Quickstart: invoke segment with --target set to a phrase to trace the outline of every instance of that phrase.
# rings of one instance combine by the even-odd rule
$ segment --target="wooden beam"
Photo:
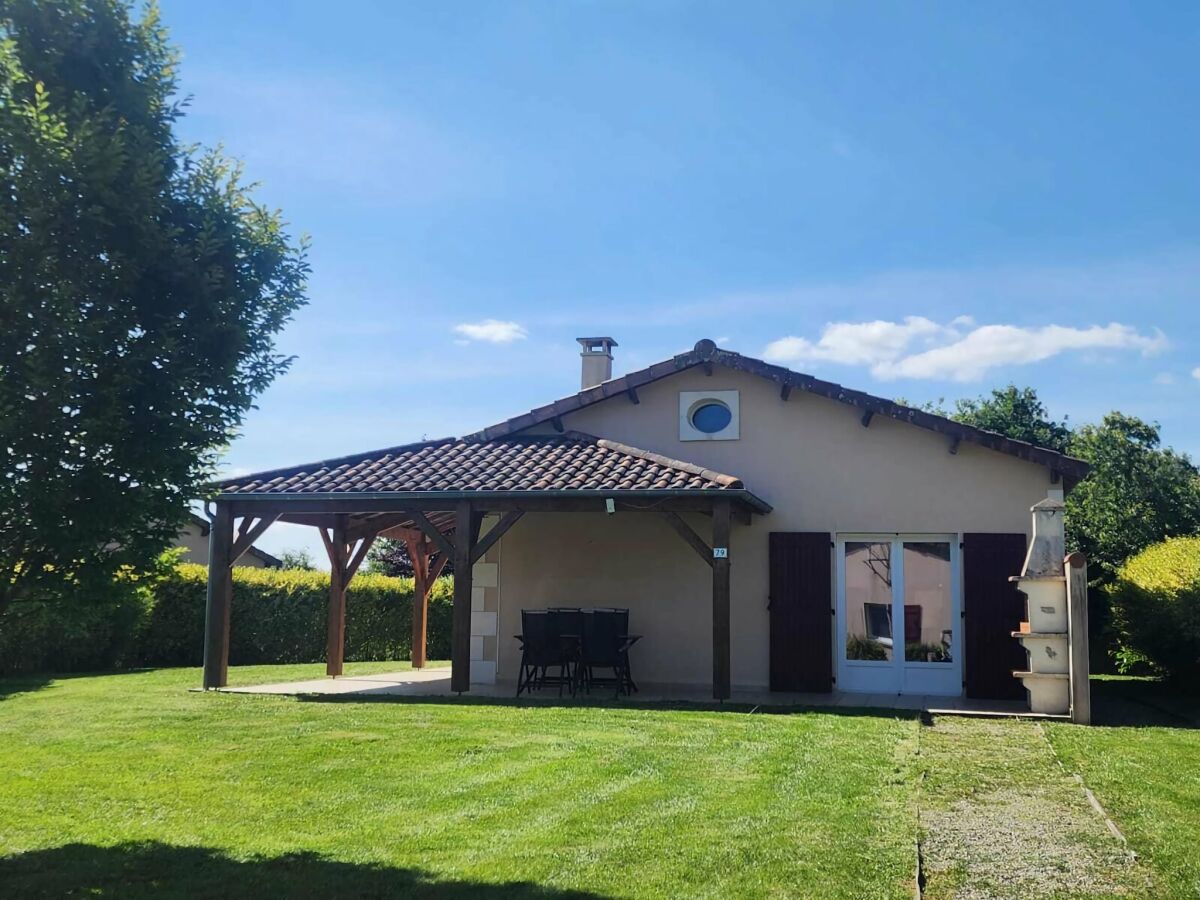
[[[1089,637],[1088,628],[1088,587],[1086,557],[1081,552],[1073,552],[1065,558],[1068,599],[1069,662],[1071,702],[1071,718],[1074,723],[1087,725],[1091,722]]]
[[[412,605],[412,629],[411,662],[413,668],[423,668],[426,664],[428,595],[431,582],[429,578],[429,543],[422,535],[420,539],[410,538],[405,541],[408,553],[414,569],[414,589]]]
[[[471,559],[473,539],[473,511],[470,501],[459,501],[455,511],[455,544],[453,549],[454,567],[454,581],[452,627],[452,649],[451,690],[460,694],[470,690],[470,637],[473,571]]]
[[[409,515],[418,527],[434,544],[444,554],[451,557],[455,556],[455,548],[450,542],[448,538],[431,523],[421,510],[410,510]]]
[[[227,683],[230,630],[230,617],[232,598],[232,573],[233,517],[229,504],[218,503],[209,534],[209,560],[206,604],[203,685],[206,690],[224,687]]]
[[[237,560],[250,549],[253,544],[278,518],[278,514],[274,513],[266,515],[252,524],[250,518],[243,519],[242,527],[234,544],[231,554],[232,563],[236,564]]]
[[[229,501],[236,515],[260,515],[271,511],[288,520],[295,514],[322,513],[326,523],[331,522],[335,513],[364,514],[370,512],[397,512],[402,510],[415,521],[414,511],[443,512],[457,500],[400,498],[396,499],[315,498],[296,495],[294,499],[275,501]],[[594,512],[604,510],[604,500],[613,494],[599,492],[593,497],[570,497],[506,496],[479,498],[474,501],[485,505],[488,512],[502,512],[519,508],[526,512]],[[708,512],[712,508],[709,496],[691,495],[661,498],[637,496],[622,500],[619,494],[615,497],[618,511],[645,511],[647,502],[653,502],[656,509],[666,509],[678,512]]]
[[[550,422],[553,428],[556,432],[561,434],[565,431],[565,427],[560,416],[555,416],[551,418]]]
[[[786,382],[782,384],[780,391],[780,397],[782,401],[788,401],[792,390],[792,385]]]
[[[951,440],[949,448],[949,453],[952,455],[957,455],[961,442],[961,437],[956,435]]]
[[[514,510],[505,513],[491,530],[479,540],[472,551],[472,564],[482,558],[487,552],[524,514],[522,510]]]
[[[375,535],[362,538],[357,548],[348,563],[345,578],[347,585],[356,573],[362,562],[363,562],[375,540]]]
[[[714,368],[712,362],[707,360],[702,363],[702,367],[703,371],[706,376],[713,376]]]
[[[708,565],[712,566],[714,562],[712,548],[676,513],[668,511],[660,514],[664,520]]]
[[[346,590],[348,583],[348,548],[346,544],[344,523],[339,523],[333,530],[332,535],[327,538],[326,543],[331,565],[329,602],[327,612],[327,676],[336,677],[343,675],[344,655],[345,611]]]
[[[1050,478],[1051,484],[1059,484],[1061,480],[1061,474],[1058,470],[1054,468],[1050,468]]]
[[[640,404],[640,399],[635,386],[632,386],[627,389],[626,394],[631,403],[635,405]]]
[[[425,534],[418,528],[412,528],[404,526],[395,526],[382,529],[376,537],[386,538],[401,541],[406,543],[410,540],[422,541],[426,540]]]
[[[362,538],[382,536],[391,529],[400,528],[411,521],[411,517],[406,514],[398,514],[396,515],[380,515],[350,524],[346,530],[348,542],[352,543]]]
[[[713,697],[718,700],[728,699],[731,694],[730,659],[730,554],[729,547],[731,531],[730,518],[730,500],[720,499],[714,504],[713,521],[713,541],[712,564],[713,570],[712,593],[713,623]]]
[[[869,428],[875,411],[868,410],[863,413],[861,419],[861,423],[864,428]]]

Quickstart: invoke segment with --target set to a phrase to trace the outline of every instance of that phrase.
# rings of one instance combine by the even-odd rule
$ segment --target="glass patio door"
[[[845,691],[953,695],[961,694],[960,611],[960,560],[956,535],[916,535],[858,534],[837,536],[837,588],[836,631],[837,687]]]

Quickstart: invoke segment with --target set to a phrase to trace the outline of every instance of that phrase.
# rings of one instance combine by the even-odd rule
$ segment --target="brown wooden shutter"
[[[832,644],[832,540],[830,534],[822,532],[772,532],[769,537],[770,595],[770,690],[778,691],[828,692],[832,690],[833,673]]]
[[[987,699],[1024,699],[1026,695],[1021,682],[1012,676],[1012,671],[1026,668],[1027,659],[1024,649],[1011,633],[1018,630],[1025,615],[1024,598],[1009,579],[1021,572],[1026,551],[1026,535],[1017,533],[969,533],[964,535],[963,554],[964,580],[964,635],[965,689],[967,697]]]

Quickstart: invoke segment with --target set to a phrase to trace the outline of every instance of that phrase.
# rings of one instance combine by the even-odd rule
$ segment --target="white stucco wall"
[[[731,661],[734,686],[765,686],[768,679],[767,551],[769,531],[954,533],[976,531],[1029,533],[1030,508],[1051,486],[1048,469],[964,441],[952,456],[947,437],[877,415],[866,429],[856,408],[794,389],[788,402],[781,400],[778,385],[758,377],[717,367],[711,377],[695,368],[639,389],[638,406],[621,395],[563,417],[564,426],[678,458],[742,478],[747,488],[773,505],[774,511],[747,526],[735,525],[732,540]],[[513,635],[520,632],[519,609],[557,605],[630,607],[632,630],[645,636],[633,656],[636,677],[655,682],[711,684],[711,570],[656,515],[528,514],[503,538],[498,676],[514,679],[520,657]],[[740,403],[739,441],[680,442],[678,396],[684,390],[738,390]],[[700,535],[711,538],[709,519],[699,515],[688,519]]]

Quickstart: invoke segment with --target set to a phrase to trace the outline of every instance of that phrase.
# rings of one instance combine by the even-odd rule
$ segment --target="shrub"
[[[1124,672],[1146,662],[1173,680],[1195,684],[1200,681],[1200,537],[1172,538],[1151,546],[1132,557],[1118,571],[1116,581],[1110,589],[1113,622],[1119,641],[1118,661]]]
[[[173,550],[161,555],[150,573],[135,575],[126,568],[103,588],[57,600],[19,600],[12,603],[0,618],[0,674],[53,671],[60,672],[98,671],[137,665],[137,645],[153,602],[153,589],[159,578],[174,568],[182,551]]]
[[[149,585],[120,593],[116,601],[69,604],[14,604],[0,622],[0,672],[33,671],[85,671],[140,666],[197,666],[202,662],[207,576],[204,565],[182,564],[170,567]],[[328,572],[235,567],[229,662],[235,665],[324,661],[329,583]],[[358,573],[347,591],[346,659],[350,661],[411,659],[413,579]],[[440,579],[431,590],[428,629],[428,658],[449,659],[453,592],[449,579]]]
[[[882,661],[888,659],[886,648],[876,640],[856,635],[848,634],[846,644],[846,658],[854,660],[869,660]]]
[[[321,661],[325,658],[326,624],[330,574],[314,570],[234,568],[234,587],[231,624],[230,664],[239,665]],[[345,658],[349,661],[411,659],[413,579],[359,573],[351,582],[347,595]],[[201,664],[207,577],[205,566],[183,563],[155,589],[155,603],[141,641],[140,658],[143,665],[197,665]],[[448,658],[450,650],[451,589],[443,578],[431,590],[428,630],[428,655],[430,659]]]
[[[107,670],[135,664],[136,644],[151,601],[145,591],[135,589],[115,591],[111,597],[72,602],[26,601],[13,603],[0,620],[0,674],[49,671],[70,672]]]

